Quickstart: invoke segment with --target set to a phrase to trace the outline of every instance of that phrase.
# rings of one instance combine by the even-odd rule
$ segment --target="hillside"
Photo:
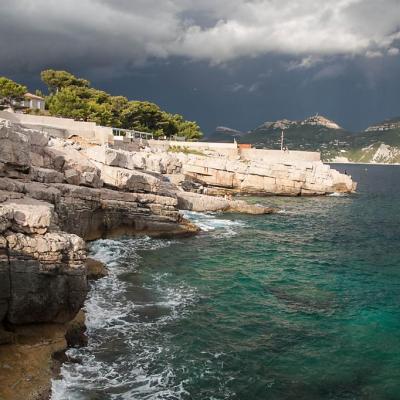
[[[281,145],[281,134],[284,129],[284,145],[290,149],[303,150],[317,150],[324,154],[328,153],[329,158],[334,152],[336,155],[336,149],[346,147],[348,143],[348,137],[352,135],[346,131],[333,121],[321,116],[313,116],[301,121],[291,121],[286,119],[273,122],[268,122],[263,124],[250,132],[243,139],[257,147],[265,147],[275,149],[279,149]]]
[[[398,118],[394,118],[386,120],[382,122],[369,127],[365,130],[366,132],[385,131],[396,129],[400,129],[400,117],[396,117]]]
[[[351,162],[380,163],[386,163],[390,164],[395,163],[400,163],[400,128],[395,129],[391,129],[375,131],[370,130],[355,134],[351,138],[349,147],[345,149],[341,149],[336,158],[331,158],[332,161],[346,161],[346,159]]]
[[[370,126],[365,131],[354,133],[341,128],[337,123],[322,116],[316,115],[301,121],[293,121],[286,119],[270,122],[266,122],[245,134],[233,135],[232,132],[238,132],[231,129],[227,132],[217,132],[206,139],[230,142],[234,136],[239,143],[251,143],[254,147],[261,148],[279,149],[281,145],[281,134],[284,129],[284,145],[293,150],[319,151],[324,161],[387,163],[400,163],[400,118],[388,120]]]

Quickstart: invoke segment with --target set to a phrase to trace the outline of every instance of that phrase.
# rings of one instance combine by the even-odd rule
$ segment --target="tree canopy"
[[[50,70],[45,70],[41,72],[41,77],[42,81],[46,84],[48,88],[50,93],[55,93],[63,88],[72,86],[79,87],[89,87],[90,82],[84,79],[77,78],[72,74],[66,71],[61,71],[49,69]]]
[[[4,109],[10,107],[13,109],[17,106],[18,103],[24,99],[24,95],[28,92],[26,87],[15,82],[5,77],[0,77],[0,109]]]
[[[200,128],[196,122],[184,120],[181,115],[171,114],[160,109],[156,104],[145,101],[129,101],[125,96],[113,96],[103,91],[91,87],[89,81],[76,77],[68,72],[64,71],[46,70],[41,73],[42,80],[49,87],[49,96],[45,99],[50,114],[58,116],[96,122],[101,125],[153,133],[156,136],[165,136],[169,137],[174,135],[183,136],[192,140],[199,139],[202,135]]]

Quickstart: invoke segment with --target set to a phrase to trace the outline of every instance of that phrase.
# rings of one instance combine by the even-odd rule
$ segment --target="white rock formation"
[[[320,126],[332,129],[342,129],[337,123],[324,117],[319,115],[315,115],[305,119],[299,124],[303,125]]]
[[[319,161],[311,162],[300,161],[296,162],[268,163],[268,159],[252,161],[209,155],[203,156],[191,154],[158,152],[150,153],[127,153],[120,157],[121,150],[115,150],[104,147],[99,147],[86,153],[93,161],[102,159],[106,164],[110,160],[120,168],[132,167],[139,156],[141,156],[142,164],[146,171],[152,171],[156,172],[165,171],[174,174],[181,174],[197,181],[205,186],[223,188],[233,192],[274,195],[321,195],[336,192],[351,192],[355,190],[355,185],[350,176],[342,174]]]

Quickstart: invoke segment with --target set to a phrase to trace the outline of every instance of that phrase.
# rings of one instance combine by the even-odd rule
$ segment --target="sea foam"
[[[197,225],[202,231],[207,232],[211,232],[216,231],[215,233],[220,236],[232,236],[237,234],[237,228],[244,227],[247,225],[243,222],[239,221],[220,218],[218,213],[203,213],[191,211],[182,211],[183,215]]]
[[[170,351],[161,340],[160,330],[163,326],[179,318],[183,318],[188,308],[196,299],[195,289],[183,285],[173,288],[163,286],[164,272],[155,272],[151,282],[151,290],[158,294],[155,300],[150,299],[144,304],[135,304],[129,297],[129,292],[133,290],[131,283],[122,277],[129,273],[136,272],[141,258],[137,253],[140,249],[150,251],[172,245],[172,241],[152,239],[148,237],[142,237],[119,240],[99,240],[90,245],[91,256],[105,263],[110,271],[107,276],[93,283],[89,296],[85,304],[86,319],[89,341],[87,348],[69,349],[66,355],[71,359],[79,360],[79,363],[65,363],[61,370],[61,379],[53,379],[52,392],[52,400],[79,400],[85,398],[81,393],[109,393],[107,398],[114,399],[150,398],[155,399],[180,399],[185,392],[182,381],[175,384],[175,374],[172,367],[168,366],[163,371],[151,371],[151,364]],[[166,310],[166,314],[155,319],[145,320],[138,319],[139,309],[146,308],[161,308]],[[126,349],[120,354],[113,354],[114,349]],[[111,359],[103,359],[109,352]]]

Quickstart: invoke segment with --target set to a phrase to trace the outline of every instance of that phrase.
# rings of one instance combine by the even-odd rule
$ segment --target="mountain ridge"
[[[321,115],[317,114],[307,118],[303,120],[295,120],[283,119],[272,122],[266,121],[256,129],[263,129],[261,128],[270,129],[287,129],[297,125],[303,126],[305,125],[316,126],[320,126],[332,129],[342,129],[337,123]]]

